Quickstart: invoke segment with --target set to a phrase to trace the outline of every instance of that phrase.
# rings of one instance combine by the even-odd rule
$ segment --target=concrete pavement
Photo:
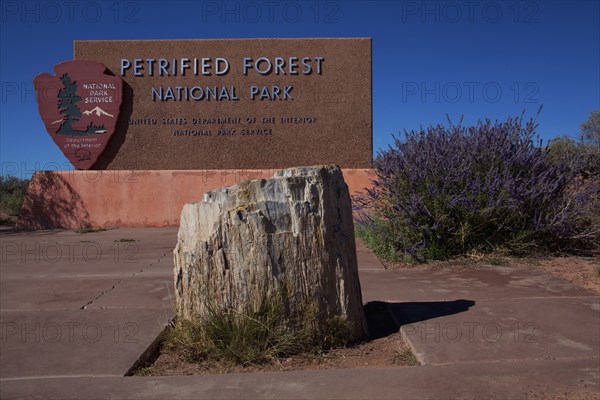
[[[506,267],[461,267],[384,270],[378,259],[359,242],[357,246],[363,301],[383,303],[389,307],[403,335],[423,365],[416,367],[240,374],[217,376],[123,377],[173,316],[172,250],[176,241],[176,228],[120,229],[80,235],[70,231],[48,231],[25,233],[1,233],[0,302],[1,346],[0,369],[0,398],[393,398],[600,398],[600,299],[595,295],[541,271]]]
[[[403,399],[579,399],[598,399],[593,387],[597,384],[597,363],[590,360],[573,360],[563,362],[527,361],[516,363],[489,362],[483,363],[461,363],[453,365],[410,367],[402,367],[390,369],[361,369],[281,372],[200,376],[73,378],[42,379],[2,382],[2,397],[13,399],[23,398],[58,399],[182,399]]]
[[[12,379],[84,376],[122,376],[128,371],[174,316],[173,298],[172,251],[176,242],[176,228],[137,229],[121,228],[100,232],[80,234],[70,230],[2,233],[0,237],[1,261],[0,278],[0,319],[2,354],[0,365],[0,380]]]
[[[422,364],[443,364],[461,362],[596,358],[600,355],[600,297],[586,290],[576,287],[568,282],[535,268],[521,268],[490,266],[456,266],[456,267],[361,271],[361,282],[363,290],[363,301],[383,301],[387,303],[401,328],[401,332]]]

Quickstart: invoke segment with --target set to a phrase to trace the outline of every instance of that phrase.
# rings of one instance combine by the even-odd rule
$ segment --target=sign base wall
[[[219,187],[232,185],[245,180],[272,177],[275,169],[249,170],[235,170],[162,170],[130,171],[126,170],[68,171],[40,171],[33,174],[29,187],[17,224],[17,228],[26,230],[92,227],[162,227],[178,225],[182,208],[185,203],[201,201],[204,193]],[[343,169],[344,178],[349,188],[351,194],[356,194],[371,186],[371,180],[375,176],[372,169]]]

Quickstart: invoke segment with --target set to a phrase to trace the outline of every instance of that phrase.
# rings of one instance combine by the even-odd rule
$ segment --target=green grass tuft
[[[293,329],[285,317],[283,305],[279,301],[267,300],[256,311],[248,310],[241,312],[227,308],[210,305],[206,317],[193,321],[177,320],[166,334],[163,345],[177,353],[188,362],[200,362],[206,360],[243,365],[261,364],[276,359],[300,353],[318,351],[319,347],[312,330],[310,319],[299,329]],[[329,340],[332,344],[344,343],[345,321],[340,318],[331,318],[331,334]]]
[[[406,350],[402,352],[396,352],[394,355],[393,360],[394,364],[404,365],[407,366],[411,366],[420,365],[420,364],[417,359],[414,355],[410,350]]]
[[[105,228],[100,227],[96,228],[90,227],[85,227],[83,228],[82,228],[75,230],[76,233],[81,234],[93,233],[98,232],[102,232],[108,230]]]

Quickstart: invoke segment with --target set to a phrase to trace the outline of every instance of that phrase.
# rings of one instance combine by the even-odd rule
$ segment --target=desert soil
[[[221,374],[239,372],[255,372],[278,371],[340,369],[418,365],[418,363],[401,337],[399,333],[350,347],[346,348],[333,349],[322,354],[297,355],[263,364],[243,366],[232,364],[206,361],[199,363],[192,363],[183,359],[177,354],[171,351],[162,351],[155,362],[151,365],[136,371],[135,375],[153,376],[160,375],[194,375]]]
[[[385,303],[374,302],[365,305],[365,312],[371,336],[370,340],[349,347],[331,349],[318,354],[302,354],[274,360],[265,364],[242,366],[223,362],[205,361],[198,363],[188,362],[172,350],[159,346],[158,356],[153,363],[135,371],[134,375],[191,375],[220,374],[236,372],[280,371],[303,370],[311,370],[383,367],[387,368],[398,366],[415,366],[420,364],[402,338],[397,325],[389,312]]]

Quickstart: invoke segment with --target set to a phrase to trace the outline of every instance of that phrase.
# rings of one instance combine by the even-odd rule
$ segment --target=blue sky
[[[51,72],[55,63],[72,58],[72,41],[79,39],[249,38],[254,37],[371,37],[373,72],[373,141],[375,150],[389,145],[393,134],[427,125],[446,122],[446,113],[456,122],[463,114],[465,123],[473,123],[479,118],[501,119],[524,112],[532,117],[542,104],[538,133],[544,140],[563,135],[578,136],[579,126],[593,109],[600,109],[600,1],[298,1],[167,1],[5,1],[1,2],[0,66],[1,90],[0,135],[1,173],[28,176],[35,170],[72,168],[46,132],[38,112],[32,80],[40,72]]]

